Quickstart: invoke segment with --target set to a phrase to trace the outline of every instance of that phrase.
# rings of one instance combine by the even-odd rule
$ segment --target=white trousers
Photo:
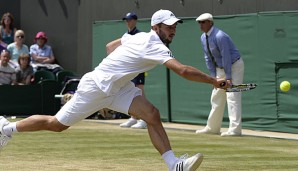
[[[210,131],[215,132],[220,132],[221,127],[226,103],[226,101],[228,106],[229,122],[229,127],[228,132],[242,133],[241,132],[242,126],[241,121],[242,109],[241,92],[225,92],[225,90],[217,88],[214,88],[212,92],[211,99],[211,104],[212,108],[209,115],[206,128],[207,127]],[[244,70],[244,63],[241,57],[239,60],[235,62],[232,66],[232,83],[236,85],[237,84],[242,84],[243,82]],[[217,68],[217,78],[225,78],[226,76],[224,70],[224,69]]]

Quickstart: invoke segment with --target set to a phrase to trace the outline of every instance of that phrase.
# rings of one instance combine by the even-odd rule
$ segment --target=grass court
[[[168,171],[164,163],[162,158],[154,148],[150,141],[149,137],[146,130],[127,129],[121,128],[117,125],[89,122],[82,121],[64,132],[59,133],[55,133],[44,131],[18,134],[14,134],[12,141],[0,152],[0,170],[3,171],[111,171]],[[166,130],[168,134],[173,149],[176,155],[180,156],[186,153],[193,155],[198,152],[203,153],[205,157],[202,164],[199,168],[200,171],[296,171],[298,167],[298,145],[297,141],[293,140],[253,137],[249,136],[237,137],[222,137],[214,135],[197,135],[193,132],[189,131],[175,130]]]

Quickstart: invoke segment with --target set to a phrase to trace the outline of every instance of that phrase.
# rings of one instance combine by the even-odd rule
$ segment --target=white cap
[[[213,16],[209,13],[203,13],[205,14],[201,14],[196,20],[197,21],[205,21],[206,20],[213,21]]]
[[[162,10],[162,9],[157,11],[152,15],[151,22],[151,26],[158,25],[156,24],[162,23],[168,25],[172,25],[176,23],[176,22],[183,23],[183,21],[175,17],[175,16],[171,11],[167,10]]]

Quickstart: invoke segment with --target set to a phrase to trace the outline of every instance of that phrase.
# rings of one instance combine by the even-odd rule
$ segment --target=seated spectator
[[[30,58],[29,54],[21,54],[18,59],[18,63],[19,65],[17,69],[16,70],[16,80],[18,85],[29,85],[31,83],[31,79],[32,79],[34,74],[33,69],[33,68],[30,64]]]
[[[16,83],[16,76],[15,69],[13,68],[8,64],[10,59],[10,52],[8,50],[4,50],[1,52],[0,59],[0,85],[7,84],[15,85]]]
[[[14,42],[8,45],[7,48],[10,52],[11,56],[10,65],[11,63],[12,67],[17,68],[18,66],[18,58],[20,55],[21,54],[29,54],[29,50],[27,45],[24,44],[25,34],[23,30],[17,30],[15,34],[14,41]]]
[[[2,40],[5,44],[3,45],[6,47],[10,44],[14,42],[14,35],[16,31],[16,28],[14,26],[14,18],[12,14],[8,12],[4,14],[3,15],[1,21],[0,31],[2,39]]]
[[[48,38],[44,32],[38,32],[35,37],[35,44],[30,47],[30,53],[32,57],[33,62],[32,65],[35,70],[44,69],[46,69],[52,71],[53,73],[57,73],[58,71],[62,70],[62,66],[61,68],[58,64],[55,64],[55,57],[52,50],[51,46],[47,45]]]

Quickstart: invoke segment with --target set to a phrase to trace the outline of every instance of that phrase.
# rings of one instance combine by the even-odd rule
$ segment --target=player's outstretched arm
[[[119,46],[121,45],[121,38],[115,40],[111,42],[109,42],[106,46],[106,50],[108,55],[112,52]]]
[[[179,75],[184,78],[192,81],[208,83],[213,85],[214,87],[219,88],[227,88],[228,85],[225,79],[217,79],[208,75],[201,71],[191,66],[186,65],[182,64],[178,61],[175,59],[171,59],[164,63],[164,65],[168,68],[172,70]],[[222,87],[221,84],[224,83],[225,83],[226,86]]]

